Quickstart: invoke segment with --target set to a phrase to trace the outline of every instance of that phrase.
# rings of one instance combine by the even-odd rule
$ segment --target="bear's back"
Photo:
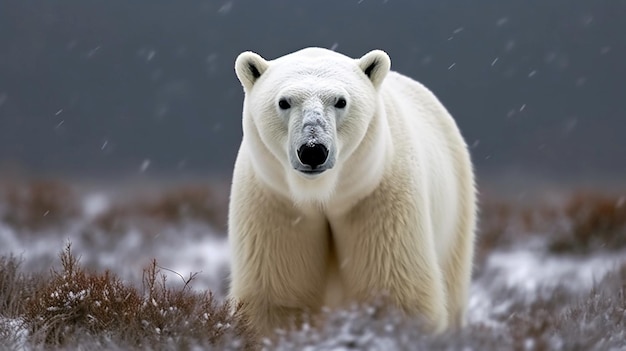
[[[457,184],[456,175],[469,173],[470,164],[465,142],[461,136],[455,121],[435,95],[421,83],[399,73],[391,71],[386,77],[382,87],[382,91],[386,114],[397,154],[401,163],[415,163],[418,170],[422,164],[434,171],[426,174],[431,175],[422,179],[428,190],[429,203],[438,205],[431,209],[435,231],[441,235],[435,239],[435,245],[441,260],[446,260],[447,244],[453,241],[455,222],[446,220],[446,218],[455,218],[459,210],[457,192],[462,188],[471,187],[471,180],[466,184]],[[447,211],[440,211],[443,207]]]

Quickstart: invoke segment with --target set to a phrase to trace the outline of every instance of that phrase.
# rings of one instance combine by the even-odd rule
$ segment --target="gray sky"
[[[103,176],[135,174],[146,159],[153,174],[230,174],[241,136],[241,108],[243,93],[233,71],[234,60],[240,51],[253,50],[270,59],[309,46],[327,47],[355,57],[377,47],[390,53],[393,69],[421,81],[436,93],[455,117],[471,148],[479,172],[541,173],[550,175],[615,176],[626,174],[626,36],[626,1],[551,0],[471,1],[455,0],[433,1],[170,1],[4,0],[0,5],[0,169],[21,168],[25,173]]]

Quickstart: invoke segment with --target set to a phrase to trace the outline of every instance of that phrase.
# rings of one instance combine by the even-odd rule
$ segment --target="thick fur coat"
[[[232,249],[231,297],[244,303],[243,311],[253,329],[264,334],[298,321],[303,313],[314,313],[324,306],[340,306],[351,301],[363,302],[382,295],[407,314],[425,317],[435,331],[464,324],[471,274],[477,209],[472,165],[467,147],[452,117],[434,95],[420,83],[390,70],[390,59],[386,53],[377,49],[356,60],[322,48],[309,48],[269,61],[252,52],[244,52],[236,59],[235,70],[245,92],[243,111],[243,138],[235,165],[229,211],[229,238]]]

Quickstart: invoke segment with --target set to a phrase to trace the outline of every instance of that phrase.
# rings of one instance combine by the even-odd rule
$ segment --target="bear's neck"
[[[380,101],[376,113],[369,124],[368,129],[360,145],[342,167],[335,194],[326,208],[332,209],[333,215],[340,215],[347,212],[361,200],[372,193],[381,182],[393,159],[393,152],[394,148],[392,136],[387,119],[384,103]]]

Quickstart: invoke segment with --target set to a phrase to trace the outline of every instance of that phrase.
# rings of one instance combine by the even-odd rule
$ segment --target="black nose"
[[[321,164],[325,163],[328,157],[328,149],[324,145],[320,144],[305,144],[300,147],[297,152],[298,157],[302,163],[309,166],[313,169],[317,168]]]

